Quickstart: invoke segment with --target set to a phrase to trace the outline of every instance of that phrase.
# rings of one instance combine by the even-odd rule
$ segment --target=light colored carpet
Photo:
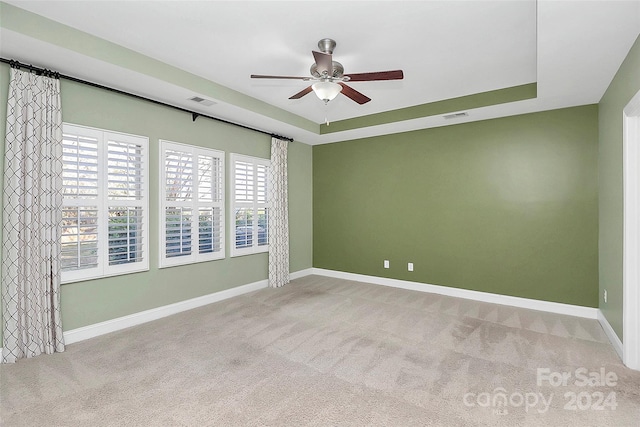
[[[1,425],[6,426],[366,426],[633,426],[640,426],[640,373],[624,368],[596,321],[310,275],[281,288],[263,290],[69,346],[65,353],[43,356],[0,367]],[[614,386],[579,386],[574,372],[579,368],[618,376]],[[566,386],[553,387],[547,382],[537,385],[537,368],[572,375]],[[534,393],[552,401],[546,413],[542,402],[527,408],[518,395],[534,403]],[[493,406],[493,396],[502,391],[508,398],[506,406]],[[573,410],[565,409],[573,392],[578,399]],[[614,393],[616,409],[603,399]]]

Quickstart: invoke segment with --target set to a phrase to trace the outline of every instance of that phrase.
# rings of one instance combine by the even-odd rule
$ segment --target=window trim
[[[159,240],[159,268],[167,268],[178,266],[218,260],[226,258],[226,219],[225,156],[225,152],[210,148],[160,139],[159,140]],[[197,249],[187,256],[173,257],[166,257],[166,207],[172,203],[166,201],[166,179],[165,158],[167,149],[188,152],[195,156],[199,154],[219,159],[221,170],[220,177],[221,181],[220,186],[221,195],[220,202],[207,202],[211,205],[219,204],[220,212],[220,251],[204,254],[198,253],[199,231],[196,221],[192,227],[196,231],[192,236],[192,242],[197,242],[193,246]],[[195,196],[190,204],[195,216],[198,209],[205,204],[199,202]],[[194,188],[197,193],[197,173],[194,182]],[[186,206],[189,202],[175,202],[178,204]]]
[[[64,271],[61,270],[61,284],[92,280],[140,272],[149,271],[149,260],[150,256],[149,233],[150,222],[149,217],[149,183],[150,179],[149,166],[149,138],[144,136],[63,122],[62,133],[73,134],[80,136],[88,136],[97,139],[98,155],[98,194],[96,199],[65,199],[63,195],[62,209],[68,206],[96,206],[98,213],[98,263],[96,267],[92,268]],[[143,149],[142,158],[142,199],[139,204],[142,208],[142,261],[128,264],[108,265],[109,252],[108,240],[109,226],[108,210],[110,206],[129,206],[130,202],[125,200],[108,200],[108,144],[109,138],[141,145]]]
[[[229,229],[230,257],[238,257],[260,253],[269,252],[269,244],[265,245],[259,245],[257,234],[251,247],[237,249],[236,246],[235,232],[236,228],[235,219],[236,202],[235,198],[236,194],[235,178],[236,172],[236,162],[240,161],[257,165],[262,165],[267,167],[267,180],[266,195],[267,199],[266,203],[259,203],[254,199],[252,206],[254,211],[260,208],[266,208],[268,211],[270,207],[270,201],[268,197],[268,190],[270,185],[269,180],[269,170],[271,166],[271,160],[267,159],[234,153],[230,153],[229,182],[230,195],[229,200],[229,211],[230,225]],[[270,231],[267,228],[267,237]],[[257,229],[257,220],[255,226]]]

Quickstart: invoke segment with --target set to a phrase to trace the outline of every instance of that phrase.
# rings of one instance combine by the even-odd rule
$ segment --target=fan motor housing
[[[332,61],[332,74],[328,77],[337,78],[341,78],[344,73],[344,68],[342,64],[336,61]],[[313,77],[320,78],[325,77],[317,71],[317,63],[313,63],[310,68],[310,72]]]

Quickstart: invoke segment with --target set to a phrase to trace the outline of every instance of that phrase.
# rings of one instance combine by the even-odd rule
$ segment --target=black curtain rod
[[[268,135],[286,141],[293,142],[292,138],[286,137],[237,123],[192,111],[187,109],[124,91],[62,74],[46,69],[33,66],[33,65],[21,63],[19,61],[11,60],[0,57],[0,61],[9,65],[14,68],[24,68],[39,75],[43,75],[54,78],[60,78],[116,93],[128,96],[155,104],[174,109],[191,114],[193,122],[199,117],[203,117],[227,124]]]

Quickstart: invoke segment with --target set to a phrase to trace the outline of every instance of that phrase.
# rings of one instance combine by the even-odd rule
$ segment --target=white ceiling
[[[640,0],[618,1],[557,1],[553,0],[473,1],[351,1],[331,2],[301,1],[292,2],[254,1],[245,2],[195,1],[9,1],[11,4],[133,50],[318,123],[355,117],[534,82],[538,82],[538,95],[536,99],[472,110],[469,116],[456,123],[598,102],[640,31]],[[196,94],[175,82],[161,80],[87,56],[2,27],[0,53],[3,57],[21,60],[209,114],[289,136],[311,144],[445,125],[441,116],[421,118],[326,135],[321,135],[222,101],[209,108],[185,101]],[[404,69],[404,81],[354,82],[350,85],[373,99],[362,107],[342,95],[326,106],[312,94],[295,101],[287,98],[307,86],[307,82],[292,80],[251,80],[249,74],[308,75],[317,41],[328,36],[338,41],[333,58],[344,65],[346,73]]]

